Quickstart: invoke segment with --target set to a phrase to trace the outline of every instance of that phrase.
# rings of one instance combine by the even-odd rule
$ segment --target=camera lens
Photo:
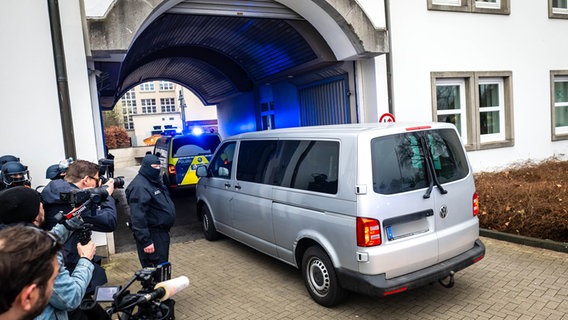
[[[114,177],[114,188],[118,188],[119,189],[124,187],[125,181],[123,176],[118,176],[120,177]]]

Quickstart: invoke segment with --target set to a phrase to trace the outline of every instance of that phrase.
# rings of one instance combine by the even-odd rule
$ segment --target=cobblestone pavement
[[[481,238],[487,249],[486,257],[475,265],[456,273],[455,286],[451,289],[446,289],[437,284],[383,298],[352,294],[342,305],[329,309],[318,305],[309,297],[298,270],[286,264],[257,252],[228,238],[213,242],[202,239],[171,244],[172,277],[186,275],[190,280],[190,287],[174,296],[176,319],[568,319],[568,254],[515,244],[488,238]],[[125,284],[140,267],[135,251],[113,254],[105,266],[109,279],[109,285]]]

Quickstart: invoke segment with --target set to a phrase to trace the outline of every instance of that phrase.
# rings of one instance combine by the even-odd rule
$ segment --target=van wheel
[[[341,288],[337,279],[334,267],[326,253],[320,248],[316,246],[312,246],[305,251],[302,260],[302,274],[306,288],[313,299],[315,301],[319,304],[326,307],[332,307],[338,304],[345,296],[345,290]]]
[[[214,224],[211,214],[207,206],[205,205],[204,205],[201,211],[202,217],[202,223],[203,227],[204,235],[207,240],[212,241],[219,239],[220,235],[216,230]]]

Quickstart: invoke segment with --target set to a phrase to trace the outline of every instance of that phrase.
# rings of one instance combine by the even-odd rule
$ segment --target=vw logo
[[[447,216],[448,212],[448,210],[446,206],[444,204],[440,209],[440,214],[441,218],[445,218]]]

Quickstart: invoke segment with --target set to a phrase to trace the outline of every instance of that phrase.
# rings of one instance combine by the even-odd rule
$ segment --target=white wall
[[[0,134],[3,138],[0,147],[0,154],[13,154],[20,157],[22,162],[29,167],[33,187],[47,183],[44,172],[48,166],[66,158],[64,151],[56,79],[48,13],[47,1],[25,0],[2,1],[0,8],[0,38],[3,44],[0,53],[0,69],[2,73],[0,85],[2,124],[0,128]],[[59,1],[66,56],[68,79],[78,157],[87,160],[96,161],[98,157],[96,152],[93,114],[91,104],[82,31],[79,1]]]
[[[568,41],[563,40],[568,31],[568,21],[548,18],[547,1],[511,1],[511,15],[502,15],[433,11],[427,11],[425,0],[409,0],[405,1],[390,1],[391,13],[391,29],[390,34],[392,42],[394,94],[394,105],[397,121],[414,120],[432,120],[430,71],[512,71],[515,146],[511,147],[469,152],[469,156],[475,170],[492,170],[523,159],[538,160],[568,151],[568,141],[551,142],[550,84],[549,77],[550,70],[568,70],[566,55],[568,51]]]
[[[0,105],[1,117],[0,135],[2,139],[0,146],[0,155],[11,154],[18,156],[24,164],[28,166],[32,180],[32,188],[46,184],[45,173],[48,166],[67,158],[63,143],[58,94],[50,29],[47,1],[27,0],[11,0],[0,3],[0,38],[2,42],[0,53],[0,69],[2,73],[0,80],[0,95],[3,99]],[[103,155],[96,150],[103,150],[96,140],[101,141],[100,119],[97,106],[92,106],[88,75],[81,16],[80,1],[59,1],[60,14],[73,123],[77,158],[95,162]],[[114,249],[112,239],[101,233],[93,233],[93,239],[97,245],[108,245],[111,253]]]

